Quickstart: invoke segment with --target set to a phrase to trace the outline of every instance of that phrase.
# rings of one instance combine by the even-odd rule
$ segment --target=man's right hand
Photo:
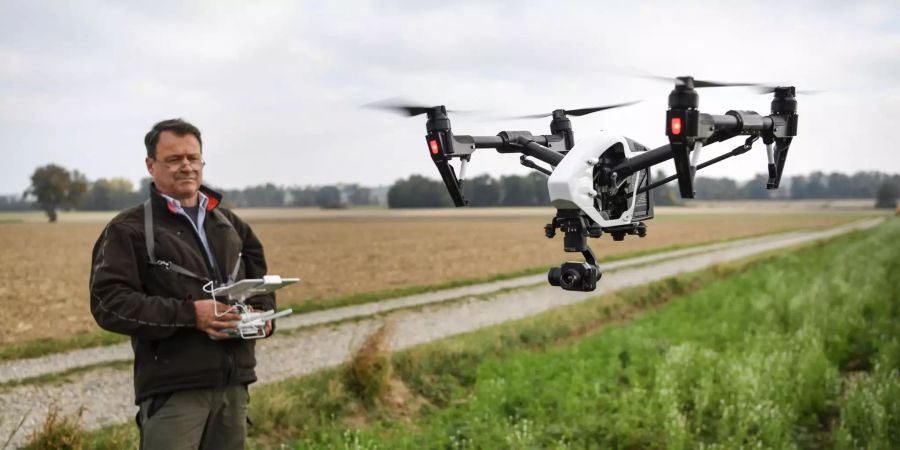
[[[229,310],[230,306],[216,301],[212,299],[194,301],[194,306],[196,314],[196,328],[207,333],[210,336],[218,338],[228,338],[229,335],[220,331],[224,329],[231,329],[236,328],[241,319],[240,314],[233,312],[223,313]],[[216,311],[220,314],[217,318]]]

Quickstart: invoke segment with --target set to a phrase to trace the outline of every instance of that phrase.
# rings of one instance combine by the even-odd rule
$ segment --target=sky
[[[318,2],[292,1],[0,1],[0,193],[22,193],[36,167],[52,163],[82,172],[90,179],[124,177],[136,182],[145,175],[143,136],[155,122],[179,116],[197,125],[203,133],[206,181],[228,189],[269,182],[290,187],[354,182],[369,186],[386,185],[415,173],[440,178],[426,151],[424,117],[409,118],[363,107],[367,103],[393,98],[471,112],[451,115],[455,134],[494,135],[503,130],[526,130],[549,135],[549,119],[497,120],[502,117],[641,100],[638,105],[572,119],[577,139],[603,130],[627,136],[652,148],[665,144],[665,110],[671,85],[643,77],[688,75],[718,81],[771,83],[824,92],[799,96],[799,128],[787,164],[785,178],[817,171],[848,173],[866,169],[900,173],[900,149],[893,134],[900,125],[900,4],[895,1],[717,1],[713,2],[499,1],[428,2],[407,0]],[[733,109],[768,113],[771,97],[743,87],[700,90],[700,111],[719,115]],[[746,180],[766,170],[765,148],[759,143],[752,152],[700,171],[701,175]],[[468,167],[468,175],[527,174],[516,156],[478,149]],[[739,138],[704,149],[705,160],[740,144]],[[670,162],[660,167],[672,174]]]

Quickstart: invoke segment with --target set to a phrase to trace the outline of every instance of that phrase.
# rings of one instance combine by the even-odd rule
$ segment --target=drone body
[[[557,212],[550,224],[545,225],[545,236],[552,238],[558,229],[565,234],[564,251],[583,253],[586,262],[569,262],[549,270],[549,283],[567,290],[592,291],[602,274],[586,238],[598,238],[606,231],[617,241],[630,234],[642,237],[647,233],[643,221],[653,218],[653,205],[649,191],[677,178],[682,198],[694,198],[693,181],[697,170],[749,151],[755,141],[761,137],[766,146],[768,158],[768,189],[778,189],[792,139],[797,133],[797,104],[794,87],[772,87],[740,83],[729,84],[696,80],[690,77],[678,77],[669,96],[665,130],[670,144],[650,150],[627,137],[603,132],[594,139],[581,141],[576,145],[569,115],[576,116],[627,105],[631,103],[567,111],[562,109],[546,114],[522,117],[552,117],[549,135],[535,135],[527,131],[501,131],[495,136],[454,135],[445,106],[425,107],[394,106],[410,115],[427,114],[426,139],[430,154],[456,206],[465,206],[467,202],[462,191],[466,167],[476,149],[492,148],[501,153],[521,153],[520,164],[547,174],[550,199]],[[752,111],[733,110],[721,115],[700,113],[697,87],[756,86],[774,94],[770,115],[764,116]],[[745,143],[731,151],[703,163],[698,160],[703,147],[740,135],[748,136]],[[675,161],[676,175],[651,183],[651,167],[671,159]],[[460,159],[459,177],[450,161]],[[550,167],[542,167],[532,160],[540,161]]]

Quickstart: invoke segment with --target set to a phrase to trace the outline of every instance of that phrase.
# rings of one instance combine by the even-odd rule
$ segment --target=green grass
[[[0,348],[0,361],[24,358],[37,357],[71,350],[111,345],[127,341],[129,336],[121,335],[101,330],[95,333],[84,334],[62,339],[40,339]]]
[[[349,421],[360,408],[334,385],[316,394],[298,386],[282,385],[252,410],[298,432],[295,448],[619,448],[896,448],[900,442],[900,305],[896,276],[900,273],[900,221],[895,220],[878,228],[763,264],[752,265],[623,326],[612,326],[560,347],[551,344],[565,342],[587,323],[588,305],[578,305],[578,315],[546,320],[543,326],[531,321],[475,334],[438,348],[433,346],[395,355],[395,371],[423,406],[408,420],[389,407],[367,412],[365,426]],[[315,407],[319,420],[306,414],[309,426],[291,420],[300,404]],[[682,280],[650,289],[663,293],[691,289],[692,281]],[[658,303],[645,290],[625,304]],[[272,446],[264,434],[278,431],[267,420],[258,442]],[[593,301],[595,321],[611,313]],[[319,374],[318,388],[326,387],[327,374]]]
[[[104,362],[83,366],[77,367],[57,372],[3,382],[0,382],[0,392],[7,388],[15,387],[25,385],[37,385],[60,384],[68,382],[75,376],[83,373],[105,368],[119,369],[123,370],[132,368],[132,361],[116,361]]]

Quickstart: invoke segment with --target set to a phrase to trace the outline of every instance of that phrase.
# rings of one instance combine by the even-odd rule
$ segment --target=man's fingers
[[[232,306],[227,305],[219,302],[217,302],[214,309],[215,313],[219,316],[223,316],[229,314],[235,314],[236,309]]]
[[[241,316],[240,314],[232,313],[222,315],[214,317],[214,320],[219,321],[239,321],[241,320]]]
[[[218,338],[222,338],[222,339],[230,337],[228,334],[212,330],[211,329],[206,331],[208,335]]]
[[[235,328],[239,325],[239,321],[214,320],[210,322],[210,327],[217,330]]]

